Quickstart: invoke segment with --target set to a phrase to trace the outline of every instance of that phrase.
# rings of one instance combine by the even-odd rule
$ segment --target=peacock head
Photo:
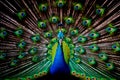
[[[58,34],[59,45],[60,44],[61,46],[62,40],[64,36],[63,32],[60,30]]]

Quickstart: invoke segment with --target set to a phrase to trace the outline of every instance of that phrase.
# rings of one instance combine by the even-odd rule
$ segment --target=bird
[[[120,0],[99,0],[101,1],[95,0],[0,0],[0,80],[119,80],[120,78],[120,11],[119,7],[120,7]]]

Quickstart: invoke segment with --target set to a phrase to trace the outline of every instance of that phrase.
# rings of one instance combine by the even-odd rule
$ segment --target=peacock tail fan
[[[120,0],[99,0],[101,1],[95,0],[0,0],[0,80],[61,80],[116,80],[120,80],[120,9],[119,11],[120,4]]]

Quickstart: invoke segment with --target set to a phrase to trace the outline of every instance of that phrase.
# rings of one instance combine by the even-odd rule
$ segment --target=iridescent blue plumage
[[[64,35],[62,31],[59,31],[58,36],[58,40],[63,39]]]
[[[64,57],[61,45],[59,43],[58,45],[55,57],[54,61],[50,69],[50,72],[52,75],[57,74],[63,74],[61,73],[65,74],[69,74],[70,70],[69,72],[69,67],[66,63],[64,59]]]
[[[53,64],[52,65],[50,69],[50,73],[51,75],[62,74],[69,74],[70,72],[69,67],[65,61],[64,58],[64,54],[62,48],[61,42],[64,36],[65,35],[61,32],[63,31],[59,31],[58,36],[59,42],[57,48],[56,53]]]

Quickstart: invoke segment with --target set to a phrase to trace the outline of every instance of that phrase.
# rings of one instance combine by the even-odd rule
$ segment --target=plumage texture
[[[1,0],[0,3],[0,80],[32,80],[40,78],[46,76],[52,72],[54,73],[53,69],[58,70],[58,73],[63,70],[63,73],[66,69],[69,74],[74,76],[82,80],[120,80],[120,9],[119,11],[120,4],[120,0],[61,0]],[[62,36],[57,34],[61,31],[63,33]],[[59,67],[59,62],[62,64]],[[60,67],[60,70],[57,69]],[[55,61],[55,66],[54,64]],[[67,76],[66,72],[65,73]],[[44,79],[47,80],[49,79]]]
[[[60,44],[58,44],[58,45],[55,57],[54,61],[50,69],[50,73],[53,75],[59,73],[60,74],[64,73],[65,74],[69,74],[70,70],[69,72],[69,68],[66,62],[65,61],[64,56],[64,52],[63,54],[62,48]]]

